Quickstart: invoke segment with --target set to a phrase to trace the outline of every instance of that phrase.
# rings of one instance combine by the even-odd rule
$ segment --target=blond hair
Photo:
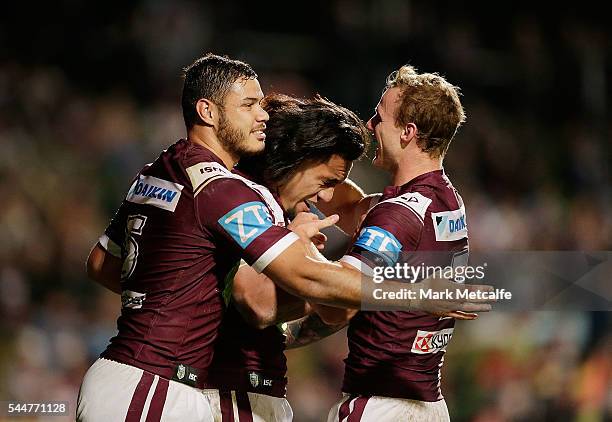
[[[386,89],[397,87],[401,89],[398,106],[394,117],[396,126],[403,127],[410,123],[414,123],[418,128],[417,144],[422,151],[426,152],[433,158],[444,156],[459,127],[466,119],[463,107],[459,98],[459,88],[446,81],[443,77],[436,73],[425,73],[419,74],[415,68],[409,65],[405,65],[389,75],[386,82]]]

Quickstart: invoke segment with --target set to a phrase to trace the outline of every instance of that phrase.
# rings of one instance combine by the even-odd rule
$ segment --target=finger
[[[297,214],[293,220],[294,224],[296,222],[298,223],[314,221],[319,219],[318,216],[312,213],[308,212],[301,212]]]
[[[319,232],[312,236],[312,237],[311,241],[316,244],[317,243],[325,243],[327,240],[327,236],[324,234]]]
[[[315,221],[316,228],[320,229],[334,225],[335,223],[339,221],[339,217],[336,213],[327,217],[316,222]]]
[[[454,318],[458,320],[474,320],[478,318],[478,314],[459,311],[452,311],[447,313],[446,313],[445,317],[446,316]]]
[[[489,312],[492,308],[491,304],[485,303],[480,303],[466,302],[459,305],[457,310],[460,311],[471,313],[476,312]]]
[[[492,292],[494,291],[494,287],[490,285],[463,285],[463,287],[467,290],[471,292],[478,292],[478,291],[487,293]]]

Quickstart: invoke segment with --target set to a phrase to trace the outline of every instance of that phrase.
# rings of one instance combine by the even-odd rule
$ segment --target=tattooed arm
[[[348,324],[348,320],[335,324],[329,325],[323,322],[320,316],[314,312],[302,318],[282,324],[283,332],[286,337],[286,348],[289,349],[300,347],[313,343],[333,334],[343,328]]]

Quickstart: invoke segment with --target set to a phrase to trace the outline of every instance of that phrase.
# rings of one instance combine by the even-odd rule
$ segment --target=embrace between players
[[[187,67],[181,101],[188,138],[177,141],[137,174],[115,216],[91,252],[87,262],[88,276],[121,296],[122,308],[117,335],[86,373],[79,392],[77,421],[291,421],[293,414],[285,396],[287,382],[284,349],[309,344],[348,325],[349,355],[346,362],[342,399],[330,410],[328,421],[449,420],[448,412],[440,390],[440,368],[456,319],[472,319],[491,308],[487,301],[431,300],[380,301],[369,294],[373,267],[416,261],[421,252],[435,252],[447,265],[468,260],[467,226],[451,232],[444,221],[466,217],[463,201],[444,173],[441,163],[450,143],[465,116],[455,87],[436,74],[420,73],[406,65],[390,75],[375,113],[365,126],[354,113],[323,98],[301,99],[277,94],[264,97],[253,68],[243,62],[208,54]],[[378,142],[374,164],[390,172],[393,182],[382,194],[367,196],[347,178],[353,162],[366,152],[371,132]],[[337,263],[326,260],[320,252],[326,237],[319,230],[335,224],[354,238],[345,255]],[[459,288],[449,280],[428,279],[416,284],[385,281],[386,289]],[[400,305],[400,311],[359,311],[360,307],[376,308]],[[321,219],[307,212],[312,204],[330,217]],[[489,290],[488,286],[460,286],[470,291]]]

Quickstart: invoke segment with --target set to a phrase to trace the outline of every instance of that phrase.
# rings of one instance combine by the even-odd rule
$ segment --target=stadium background
[[[467,202],[472,250],[612,250],[612,209],[610,171],[612,83],[611,30],[605,15],[584,1],[570,8],[543,4],[434,2],[343,0],[291,3],[239,3],[145,0],[129,2],[108,1],[103,3],[65,1],[7,7],[0,18],[0,198],[0,400],[57,400],[74,401],[82,375],[113,334],[120,301],[85,278],[84,262],[90,247],[105,226],[135,171],[184,133],[180,108],[180,69],[203,52],[211,51],[247,60],[258,71],[264,92],[276,91],[307,96],[317,92],[356,111],[366,121],[379,97],[385,75],[407,61],[423,71],[438,71],[463,89],[468,121],[452,145],[445,167]],[[454,421],[599,421],[612,419],[612,336],[610,312],[535,312],[531,313],[490,313],[476,322],[459,323],[444,366],[443,389]],[[290,369],[289,396],[297,421],[320,421],[339,394],[346,340],[340,333],[312,347],[288,353]],[[385,176],[363,164],[356,167],[352,175],[370,193],[385,186]]]

